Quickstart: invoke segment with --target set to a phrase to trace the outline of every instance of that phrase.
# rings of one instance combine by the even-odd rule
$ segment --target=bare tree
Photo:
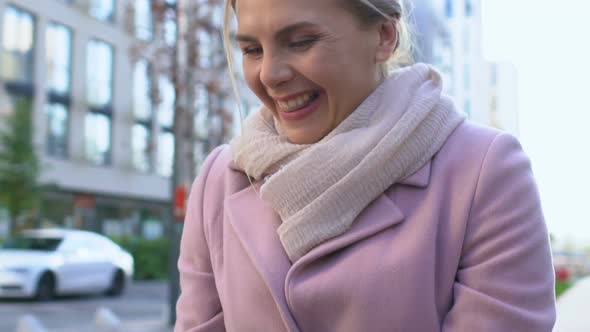
[[[216,146],[222,143],[232,136],[232,113],[225,109],[224,99],[230,96],[230,87],[223,46],[223,0],[179,0],[173,1],[153,0],[151,5],[153,34],[151,39],[137,42],[130,51],[132,58],[145,58],[150,61],[152,68],[152,78],[167,77],[173,82],[175,93],[175,105],[173,122],[174,146],[174,160],[170,186],[174,194],[180,188],[189,188],[196,175],[199,160]],[[171,242],[169,271],[170,297],[169,306],[170,310],[169,323],[174,324],[176,317],[174,307],[179,294],[177,262],[180,236],[182,228],[182,215],[171,213],[171,218],[174,222],[169,223],[169,235]],[[135,13],[134,2],[129,2],[127,8],[127,29],[136,36]],[[161,101],[158,84],[152,84],[150,97],[153,104],[158,105]],[[199,112],[205,112],[205,116],[197,117],[206,123],[195,127],[195,120]],[[199,99],[206,98],[208,102],[202,103]],[[175,32],[169,31],[175,26]]]

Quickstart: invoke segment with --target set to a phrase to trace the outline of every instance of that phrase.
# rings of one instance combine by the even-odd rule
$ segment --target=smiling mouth
[[[319,97],[319,92],[315,91],[313,92],[309,92],[287,101],[275,101],[279,111],[288,113],[293,112],[306,107],[314,101]]]

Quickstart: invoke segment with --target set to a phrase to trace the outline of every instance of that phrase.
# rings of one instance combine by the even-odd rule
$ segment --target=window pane
[[[113,19],[114,7],[114,0],[86,0],[88,3],[89,15],[99,20],[106,21],[110,21]]]
[[[153,30],[152,23],[151,0],[135,0],[135,30],[137,39],[146,40],[151,39]]]
[[[448,19],[449,18],[453,16],[453,0],[445,0],[445,15]]]
[[[3,15],[2,57],[0,63],[1,75],[4,79],[12,81],[17,81],[25,83],[32,82],[33,78],[34,42],[34,33],[35,25],[33,16],[29,13],[13,7],[7,7]]]
[[[55,24],[49,24],[46,31],[46,64],[48,87],[50,90],[59,94],[67,94],[70,89],[70,76],[71,54],[71,47],[72,35],[70,30],[63,25]]]
[[[473,13],[473,5],[472,0],[465,0],[465,15],[467,16],[471,16]]]
[[[145,60],[141,60],[136,63],[134,73],[134,77],[133,96],[134,100],[133,111],[136,119],[145,120],[147,121],[151,119],[152,114],[151,105],[151,101],[149,97],[151,84],[150,80],[148,62]]]
[[[98,165],[105,165],[110,163],[111,137],[111,121],[109,117],[103,114],[95,113],[87,113],[85,121],[85,139],[86,155],[89,161]]]
[[[67,157],[68,135],[68,112],[66,108],[63,104],[55,103],[47,105],[47,123],[48,127],[47,148],[47,153],[52,156],[57,157]]]
[[[172,176],[174,153],[174,137],[172,133],[168,132],[163,132],[159,134],[158,143],[158,167],[157,171],[159,175],[166,176]]]
[[[172,127],[173,123],[174,110],[175,98],[175,92],[174,87],[171,81],[166,77],[162,76],[159,81],[159,85],[161,100],[159,107],[158,114],[158,123],[162,126],[168,127]]]
[[[87,92],[87,101],[90,106],[100,108],[106,107],[111,104],[112,94],[113,59],[113,51],[112,46],[104,42],[96,40],[92,40],[88,43],[87,54],[87,82],[86,86]]]
[[[132,129],[132,156],[133,164],[136,169],[141,171],[146,172],[150,171],[151,167],[150,149],[151,145],[149,128],[143,125],[139,124],[135,124]]]

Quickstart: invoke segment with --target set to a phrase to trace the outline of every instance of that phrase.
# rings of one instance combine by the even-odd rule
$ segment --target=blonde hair
[[[388,20],[395,20],[398,40],[397,45],[391,56],[385,63],[381,65],[381,71],[385,76],[392,70],[401,67],[409,65],[413,63],[413,40],[411,30],[406,18],[407,14],[404,9],[404,0],[344,0],[345,6],[358,18],[361,25],[370,26]],[[226,0],[224,12],[224,43],[232,86],[240,114],[242,117],[242,112],[240,100],[238,92],[236,78],[233,71],[234,65],[231,48],[229,23],[230,21],[232,9],[235,9],[235,4],[236,0]]]

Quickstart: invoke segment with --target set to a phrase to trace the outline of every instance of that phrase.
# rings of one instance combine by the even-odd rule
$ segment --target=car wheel
[[[41,277],[38,282],[35,295],[35,299],[39,301],[47,301],[52,299],[55,295],[55,280],[53,275],[49,272],[45,272]]]
[[[112,279],[111,284],[109,288],[106,293],[106,295],[111,296],[119,296],[123,293],[125,286],[125,276],[122,270],[117,270],[114,275]]]

